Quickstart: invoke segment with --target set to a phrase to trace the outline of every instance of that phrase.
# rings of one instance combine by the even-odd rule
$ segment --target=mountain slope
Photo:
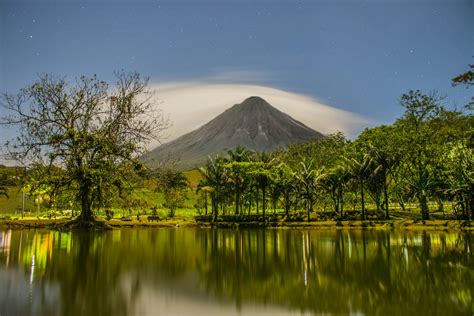
[[[217,154],[240,145],[256,151],[273,151],[286,147],[291,144],[304,142],[324,136],[286,114],[278,110],[261,98],[256,96],[245,99],[242,103],[234,105],[206,124],[199,128],[153,150],[144,157],[145,162],[153,164],[153,161],[159,161],[168,157],[179,160],[179,167],[183,169],[195,167],[204,164],[208,156]]]

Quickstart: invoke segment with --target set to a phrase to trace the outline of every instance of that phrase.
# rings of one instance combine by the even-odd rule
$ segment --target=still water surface
[[[281,315],[473,315],[474,266],[472,235],[456,233],[416,233],[373,231],[242,230],[180,229],[128,229],[111,231],[104,233],[77,233],[34,230],[14,231],[0,231],[0,315]]]

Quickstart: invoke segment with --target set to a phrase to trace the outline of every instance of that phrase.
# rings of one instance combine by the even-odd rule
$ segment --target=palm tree
[[[360,156],[353,158],[345,158],[346,166],[347,170],[353,178],[357,181],[361,194],[362,219],[362,220],[366,220],[365,211],[364,186],[366,180],[370,174],[370,170],[369,168],[370,162],[370,158],[366,153],[364,156]]]
[[[253,176],[254,183],[255,181],[257,196],[259,191],[263,192],[262,193],[262,211],[264,222],[266,218],[266,199],[267,190],[271,182],[272,173],[271,170],[272,166],[275,162],[274,155],[264,152],[260,152],[255,155],[256,162],[253,163],[253,171],[248,172]],[[257,201],[257,213],[258,211],[258,199]]]
[[[386,219],[389,219],[388,179],[388,176],[391,171],[398,162],[398,154],[391,152],[378,148],[374,146],[370,146],[368,155],[369,163],[373,166],[372,176],[379,179],[380,184],[382,188],[384,197],[384,202],[386,214]]]
[[[229,163],[224,166],[227,171],[227,180],[229,185],[229,189],[234,196],[235,208],[235,215],[239,215],[241,213],[243,205],[242,196],[245,190],[249,183],[248,170],[252,163],[246,162],[240,162],[234,161]]]
[[[235,215],[239,215],[242,211],[243,205],[242,196],[247,185],[248,180],[246,176],[248,167],[248,163],[252,160],[254,153],[250,150],[243,146],[239,145],[235,149],[227,151],[229,162],[225,167],[229,170],[229,180],[232,185],[230,190],[233,191],[234,196],[235,210]]]
[[[335,211],[340,213],[340,217],[342,218],[344,214],[343,211],[343,197],[345,186],[347,182],[350,178],[350,174],[347,169],[342,166],[337,166],[329,170],[318,177],[317,182],[322,189],[329,193],[333,202]]]
[[[283,204],[285,211],[286,217],[288,218],[291,205],[291,197],[295,189],[295,174],[291,168],[285,163],[281,163],[275,168],[275,172],[272,173],[273,177],[273,183],[279,186],[280,193],[283,198]]]
[[[223,194],[225,187],[227,179],[226,169],[224,167],[224,159],[218,155],[214,160],[210,156],[205,167],[198,169],[201,174],[204,178],[203,185],[211,187],[213,190],[209,193],[211,193],[211,203],[213,215],[213,222],[217,221],[219,203],[223,198]]]
[[[316,179],[318,176],[317,172],[314,168],[314,162],[312,159],[308,161],[304,160],[300,162],[299,166],[299,170],[295,174],[295,178],[297,182],[301,187],[300,196],[305,200],[306,204],[307,214],[307,219],[309,223],[310,219],[310,214],[312,211],[315,199],[316,183]]]
[[[196,193],[202,192],[203,196],[204,194],[204,199],[205,215],[208,215],[208,194],[210,194],[213,190],[213,188],[209,186],[206,185],[204,181],[201,180],[196,189]]]
[[[247,162],[251,160],[252,158],[253,152],[245,147],[240,145],[235,148],[235,149],[226,151],[229,158],[230,162]]]
[[[270,170],[267,169],[265,165],[259,164],[259,165],[255,171],[253,172],[255,181],[259,190],[261,190],[262,194],[262,211],[264,222],[266,218],[266,197],[267,189],[270,184],[271,174]]]

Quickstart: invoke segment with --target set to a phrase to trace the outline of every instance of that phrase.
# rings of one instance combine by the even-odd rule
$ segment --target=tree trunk
[[[380,212],[380,203],[381,205],[380,198],[380,193],[378,189],[376,193],[375,191],[375,194],[374,199],[376,204],[376,208],[377,212]]]
[[[259,191],[257,187],[256,189],[256,213],[258,216],[259,212]]]
[[[235,215],[239,215],[239,192],[236,192],[235,195]]]
[[[342,220],[344,213],[344,202],[342,193],[341,191],[339,198],[340,204],[341,218]]]
[[[389,209],[388,194],[387,189],[386,176],[384,173],[384,195],[386,211],[386,219],[389,219]]]
[[[213,214],[214,212],[213,222],[217,222],[218,212],[218,206],[217,199],[214,199],[212,203],[213,203]]]
[[[429,214],[429,210],[427,202],[427,199],[425,194],[422,194],[418,197],[421,210],[423,220],[428,220],[430,219]]]
[[[470,220],[474,218],[474,199],[472,198],[472,194],[471,196],[468,196],[467,201],[468,214],[470,214],[470,217],[468,217],[468,220]]]
[[[307,212],[307,221],[310,222],[311,205],[311,203],[308,199]]]
[[[90,196],[91,184],[89,180],[83,180],[81,183],[80,190],[79,190],[81,205],[81,209],[80,220],[88,222],[90,222],[94,221],[94,217],[92,212],[91,205]]]
[[[399,193],[397,193],[397,197],[398,203],[404,213],[406,211],[405,202],[403,199],[403,196]]]
[[[262,187],[262,206],[263,220],[266,221],[266,192],[265,187]]]
[[[438,212],[442,212],[443,216],[443,219],[445,219],[444,205],[440,197],[438,197],[437,196],[436,201],[438,205]]]
[[[365,212],[365,208],[364,191],[364,187],[362,179],[360,182],[361,192],[361,198],[362,214],[362,220],[364,220],[366,219]]]

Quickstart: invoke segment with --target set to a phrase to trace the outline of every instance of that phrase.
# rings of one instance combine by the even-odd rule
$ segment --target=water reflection
[[[96,234],[86,233],[65,233],[45,231],[0,231],[0,314],[91,315],[156,314],[160,315],[200,313],[205,314],[319,314],[324,313],[339,314],[410,315],[470,315],[473,311],[474,266],[471,235],[452,233],[391,233],[383,231],[233,230],[164,229],[129,229]]]

